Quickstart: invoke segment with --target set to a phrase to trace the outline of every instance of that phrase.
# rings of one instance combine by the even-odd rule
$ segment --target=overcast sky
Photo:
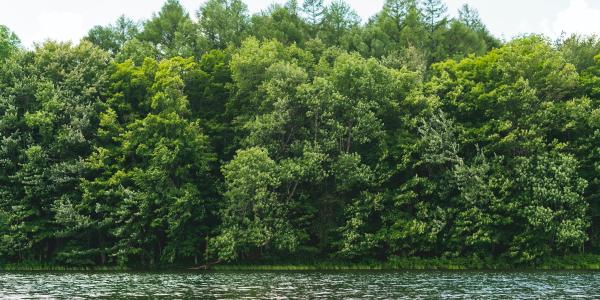
[[[33,42],[38,42],[48,39],[78,41],[92,26],[110,24],[119,16],[123,14],[134,19],[147,19],[162,6],[164,0],[0,0],[0,24],[4,24],[17,33],[25,46],[31,46]],[[561,32],[590,34],[600,32],[600,0],[446,0],[450,15],[454,15],[462,4],[467,3],[478,9],[482,18],[492,33],[507,40],[521,33],[543,33],[553,38],[558,37]],[[385,0],[347,0],[364,21],[380,10]],[[250,12],[259,12],[275,2],[282,3],[286,1],[260,0],[246,0]],[[193,17],[200,6],[206,0],[180,0]]]

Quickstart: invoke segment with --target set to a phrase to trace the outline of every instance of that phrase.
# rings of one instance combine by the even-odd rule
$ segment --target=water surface
[[[105,272],[101,273],[33,272],[0,272],[0,298],[28,299],[32,298],[63,299],[103,298],[107,299],[134,298],[165,298],[169,299],[190,298],[215,299],[428,299],[434,298],[455,299],[473,298],[502,299],[555,299],[559,298],[600,299],[600,272],[474,272],[424,271],[382,272],[206,272],[184,273],[123,273]]]

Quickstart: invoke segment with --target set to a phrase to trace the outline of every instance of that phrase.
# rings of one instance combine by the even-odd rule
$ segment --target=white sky
[[[0,24],[6,25],[18,35],[25,46],[48,39],[77,41],[86,34],[89,29],[95,25],[105,25],[113,22],[119,16],[123,14],[136,20],[148,18],[162,6],[165,0],[0,0]],[[569,33],[600,34],[600,0],[446,0],[451,15],[455,15],[457,10],[462,4],[467,3],[478,9],[483,20],[493,34],[499,37],[509,39],[521,33],[543,33],[553,38],[558,37],[562,31]],[[358,13],[365,20],[380,10],[385,0],[346,0]],[[252,13],[261,11],[274,2],[283,3],[285,0],[245,0]],[[205,0],[179,0],[193,16],[200,6]]]

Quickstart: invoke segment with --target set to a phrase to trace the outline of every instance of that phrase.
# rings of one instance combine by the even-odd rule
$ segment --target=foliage
[[[198,13],[199,22],[198,25],[200,30],[208,40],[211,49],[222,49],[226,47],[228,43],[233,43],[238,46],[245,36],[245,32],[248,26],[247,7],[241,0],[210,0],[203,4]]]
[[[10,56],[15,52],[16,52],[20,43],[18,37],[5,26],[0,24],[0,62],[1,62]]]
[[[519,37],[504,44],[490,34],[474,7],[462,6],[456,18],[450,18],[443,1],[387,0],[380,12],[364,24],[345,1],[288,1],[251,16],[241,0],[210,0],[201,5],[193,19],[177,0],[168,0],[159,12],[141,23],[122,16],[112,25],[94,27],[78,45],[49,41],[25,50],[10,29],[0,25],[0,261],[12,268],[122,268],[226,264],[315,262],[306,268],[344,268],[353,262],[368,268],[479,268],[584,266],[597,269],[600,235],[600,56],[597,37],[571,36],[554,42],[537,35]]]

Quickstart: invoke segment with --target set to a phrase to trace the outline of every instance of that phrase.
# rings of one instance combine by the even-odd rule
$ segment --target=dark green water
[[[163,298],[172,299],[189,298],[212,299],[412,299],[430,299],[434,298],[455,299],[473,298],[480,299],[562,299],[566,298],[589,299],[600,299],[600,272],[459,272],[412,271],[408,272],[215,272],[181,273],[82,273],[16,272],[0,273],[0,298],[27,299],[31,298],[58,299],[72,299],[97,297],[108,299],[133,298]]]

